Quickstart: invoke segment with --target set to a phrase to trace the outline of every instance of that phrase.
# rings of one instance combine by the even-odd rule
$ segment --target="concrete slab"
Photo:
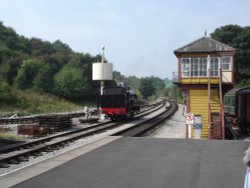
[[[7,188],[19,183],[24,181],[28,178],[20,177],[13,176],[15,177],[10,177],[9,176],[8,181],[2,181],[0,185],[1,188]]]
[[[93,150],[108,143],[120,138],[121,137],[107,137],[102,139],[86,145],[72,150],[66,153],[64,153],[46,160],[42,161],[39,163],[33,165],[27,166],[27,167],[6,175],[0,177],[0,188],[7,188],[29,179],[35,176],[39,175],[68,161],[80,156]]]
[[[245,168],[242,159],[244,150],[248,148],[250,142],[242,141],[215,141],[155,138],[121,138],[95,150],[72,160],[31,179],[16,185],[15,188],[48,187],[60,188],[77,187],[82,187],[95,188],[99,187],[106,188],[167,188],[175,188],[179,187],[192,188],[228,188],[243,187]]]

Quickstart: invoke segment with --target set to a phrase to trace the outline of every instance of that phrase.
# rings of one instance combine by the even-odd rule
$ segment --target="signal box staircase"
[[[223,103],[222,84],[222,78],[221,69],[220,67],[219,74],[219,85],[211,85],[211,83],[210,68],[208,71],[208,95],[208,119],[209,135],[209,139],[216,139],[221,140],[225,138],[224,118],[224,107]],[[218,91],[218,96],[217,104],[215,104],[214,99],[212,103],[211,89],[217,89]],[[215,97],[214,95],[213,98]]]

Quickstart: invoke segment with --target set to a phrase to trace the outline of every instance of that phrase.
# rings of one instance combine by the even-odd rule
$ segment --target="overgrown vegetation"
[[[12,28],[5,27],[0,21],[0,115],[6,115],[17,114],[22,115],[62,111],[68,111],[78,109],[83,105],[90,103],[94,105],[99,92],[99,82],[92,82],[92,63],[100,61],[100,56],[74,52],[68,45],[58,40],[53,43],[36,38],[29,39],[23,36],[18,35]],[[240,86],[250,85],[250,27],[241,27],[237,25],[226,25],[215,30],[211,35],[215,39],[229,45],[235,47],[237,51],[235,67],[236,77],[236,83]],[[117,71],[114,71],[114,81],[107,82],[108,85],[112,85],[116,82],[123,82],[132,88],[141,99],[152,100],[157,97],[167,95],[179,101],[182,101],[182,96],[176,87],[172,85],[170,80],[163,80],[159,78],[151,76],[151,77],[138,78],[134,76],[126,77]]]
[[[23,36],[18,35],[12,28],[5,27],[0,21],[0,109],[1,115],[17,113],[20,115],[68,110],[77,108],[84,103],[95,103],[97,97],[99,92],[99,82],[92,82],[92,63],[100,61],[100,55],[93,56],[88,54],[74,52],[68,45],[58,40],[54,42],[43,41],[37,38],[33,38],[29,39]],[[159,95],[159,90],[163,89],[163,80],[155,77],[144,78],[140,79],[136,77],[125,77],[115,70],[114,75],[116,82],[125,82],[134,89],[141,98],[148,98],[154,95]],[[149,90],[145,89],[141,80],[148,80],[152,81],[152,86]],[[116,84],[112,81],[106,83],[109,85]]]
[[[25,138],[21,136],[16,135],[8,133],[1,133],[0,131],[0,139],[14,140],[17,141],[25,141]]]
[[[168,95],[165,82],[161,79],[157,77],[153,77],[155,76],[140,78],[140,79],[134,76],[126,77],[119,72],[118,71],[114,71],[114,79],[117,83],[121,82],[124,83],[129,86],[132,90],[134,90],[137,95],[142,99],[146,99],[153,100],[159,97],[160,96],[164,96]]]
[[[2,104],[0,107],[0,114],[4,116],[9,116],[15,114],[19,116],[34,114],[42,114],[50,112],[50,113],[71,111],[83,109],[84,102],[85,102],[89,105],[94,105],[92,101],[92,103],[87,103],[87,101],[83,101],[82,103],[73,103],[68,101],[64,99],[48,93],[43,93],[37,92],[33,90],[18,90],[14,89],[14,90],[17,96],[18,94],[18,98],[17,102],[12,105]]]
[[[235,59],[235,75],[236,83],[237,87],[250,86],[250,26],[243,27],[236,25],[227,25],[216,29],[212,34],[211,33],[212,38],[236,48],[237,51]]]
[[[21,90],[30,90],[43,93],[48,93],[73,101],[83,101],[93,100],[98,90],[97,83],[91,81],[92,63],[100,59],[99,55],[95,56],[91,56],[90,54],[76,53],[67,45],[58,40],[52,43],[35,38],[28,39],[23,36],[19,36],[12,28],[5,27],[1,21],[0,24],[0,100],[0,106],[13,104],[18,107],[23,100],[20,96],[16,94],[16,91]]]

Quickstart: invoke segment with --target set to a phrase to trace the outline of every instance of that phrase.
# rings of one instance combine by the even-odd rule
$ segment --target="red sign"
[[[192,113],[187,113],[185,116],[186,124],[194,124],[194,114]]]

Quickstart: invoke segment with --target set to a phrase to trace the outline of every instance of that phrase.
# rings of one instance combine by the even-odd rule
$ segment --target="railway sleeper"
[[[36,157],[42,156],[42,153],[40,152],[35,152],[29,155]]]
[[[12,159],[7,162],[10,164],[20,164],[20,161],[19,161],[15,159]]]
[[[9,168],[11,166],[7,163],[0,163],[0,168]]]
[[[48,153],[53,151],[53,148],[49,147],[45,148],[44,147],[43,151]]]
[[[52,146],[53,151],[54,150],[58,150],[62,148],[62,147],[58,145],[56,146]]]
[[[18,159],[19,161],[24,162],[29,161],[28,157],[22,156],[21,155]]]

